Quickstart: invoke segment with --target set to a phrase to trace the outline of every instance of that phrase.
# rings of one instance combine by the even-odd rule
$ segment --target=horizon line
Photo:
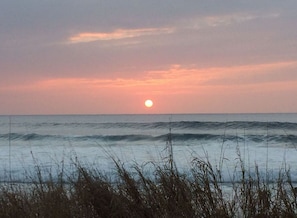
[[[297,114],[297,112],[211,112],[209,113],[203,112],[199,113],[121,113],[123,114],[117,113],[91,113],[72,113],[66,114],[68,113],[52,114],[0,114],[0,116],[118,116],[143,115],[191,115],[231,115],[229,114],[238,115],[257,114]]]

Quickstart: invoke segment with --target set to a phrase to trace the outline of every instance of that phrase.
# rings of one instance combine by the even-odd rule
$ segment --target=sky
[[[0,5],[0,114],[8,115],[19,114],[117,114],[176,113],[278,113],[297,112],[297,0],[186,0],[149,0],[28,0],[24,1],[10,0],[1,0]],[[147,109],[144,105],[145,99],[151,99],[154,103],[153,107]]]

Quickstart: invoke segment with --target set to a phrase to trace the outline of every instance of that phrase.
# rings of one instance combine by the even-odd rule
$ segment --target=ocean
[[[37,170],[47,175],[50,173],[54,175],[62,170],[69,174],[75,171],[77,163],[87,168],[93,168],[107,174],[115,172],[115,159],[128,168],[137,165],[144,168],[154,164],[164,164],[168,159],[168,142],[172,143],[173,153],[173,158],[179,170],[185,172],[191,169],[193,159],[197,158],[208,161],[222,172],[224,181],[234,181],[236,172],[240,170],[240,162],[252,173],[256,165],[261,175],[269,175],[277,177],[279,172],[290,169],[292,180],[297,182],[297,114],[175,114],[169,115],[148,114],[144,115],[46,115],[24,116],[0,116],[0,182],[27,182],[31,181]]]

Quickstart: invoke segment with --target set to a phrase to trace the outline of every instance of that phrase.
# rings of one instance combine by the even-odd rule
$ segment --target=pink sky
[[[0,114],[109,114],[160,113],[234,113],[297,112],[297,29],[293,28],[297,20],[296,10],[297,2],[293,1],[281,2],[269,0],[269,5],[255,1],[234,1],[224,4],[213,4],[203,1],[190,1],[186,4],[175,1],[131,3],[114,0],[100,4],[93,1],[66,1],[63,5],[32,0],[28,3],[15,3],[5,0],[0,7],[0,49],[0,71],[1,75],[0,88]],[[155,102],[153,108],[145,108],[144,103],[145,99],[151,99]]]

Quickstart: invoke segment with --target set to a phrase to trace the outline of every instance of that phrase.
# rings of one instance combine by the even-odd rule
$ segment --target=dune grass
[[[166,163],[162,166],[153,164],[153,172],[148,174],[140,167],[136,165],[132,168],[127,168],[118,161],[114,161],[116,172],[112,177],[106,175],[95,169],[85,168],[77,164],[76,172],[65,179],[65,175],[61,176],[54,180],[51,175],[44,179],[41,172],[37,169],[36,175],[30,184],[0,184],[0,217],[297,217],[296,191],[290,179],[290,174],[289,170],[279,173],[278,177],[272,182],[262,178],[256,166],[256,175],[250,175],[241,164],[239,181],[231,183],[231,190],[225,191],[220,170],[212,166],[210,162],[194,158],[190,172],[184,173],[178,171],[174,164]]]

